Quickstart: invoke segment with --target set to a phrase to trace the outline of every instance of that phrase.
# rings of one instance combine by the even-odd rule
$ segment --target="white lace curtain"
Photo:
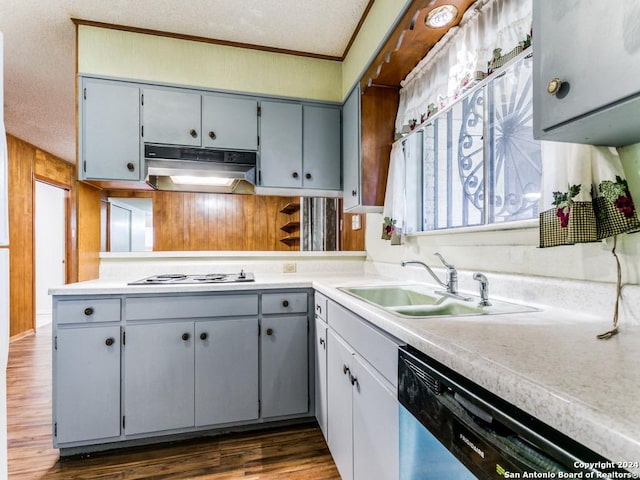
[[[396,123],[396,131],[402,131],[402,126],[408,124],[413,119],[420,123],[422,118],[426,117],[429,105],[433,104],[438,108],[443,108],[456,98],[456,94],[460,92],[478,76],[477,72],[487,74],[488,64],[497,48],[501,48],[501,54],[505,55],[518,46],[531,33],[531,24],[532,0],[480,0],[466,12],[459,26],[452,28],[411,72],[401,84],[399,108]]]

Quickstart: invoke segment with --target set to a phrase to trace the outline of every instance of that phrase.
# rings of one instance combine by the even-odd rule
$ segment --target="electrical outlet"
[[[283,266],[283,273],[295,273],[296,271],[296,263],[284,263]]]
[[[351,219],[352,221],[352,230],[356,231],[361,229],[361,218],[359,214],[354,214]]]

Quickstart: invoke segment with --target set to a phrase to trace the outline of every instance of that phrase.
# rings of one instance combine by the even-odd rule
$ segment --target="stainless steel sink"
[[[339,288],[343,291],[364,300],[382,307],[388,307],[414,305],[431,305],[441,303],[445,297],[431,292],[420,285],[410,285],[406,286],[373,286],[353,288]]]
[[[414,318],[483,315],[510,313],[531,312],[539,310],[533,307],[496,300],[491,300],[491,306],[479,306],[479,297],[474,296],[468,301],[458,299],[439,294],[431,291],[425,285],[391,285],[383,286],[344,287],[339,289],[359,299],[379,307],[398,316]]]

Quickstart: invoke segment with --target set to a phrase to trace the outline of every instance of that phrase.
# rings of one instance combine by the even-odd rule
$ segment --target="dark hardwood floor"
[[[53,480],[90,479],[195,479],[228,480],[235,479],[340,480],[319,428],[310,425],[282,428],[260,432],[237,434],[129,449],[103,454],[96,454],[83,458],[76,457],[59,459],[58,451],[52,448],[51,433],[51,327],[47,326],[34,335],[13,342],[10,346],[7,373],[8,444],[9,480],[49,479]]]

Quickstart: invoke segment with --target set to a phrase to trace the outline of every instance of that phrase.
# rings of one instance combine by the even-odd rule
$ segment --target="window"
[[[412,135],[422,135],[423,145],[422,155],[405,148],[407,166],[422,162],[422,199],[423,231],[501,223],[538,217],[542,174],[541,167],[540,142],[533,139],[532,126],[532,58],[529,50],[459,98],[449,107],[439,112],[419,131]]]

